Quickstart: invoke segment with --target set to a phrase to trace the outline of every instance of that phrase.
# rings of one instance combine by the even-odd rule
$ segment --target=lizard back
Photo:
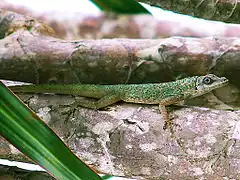
[[[188,92],[186,91],[191,91],[195,89],[196,80],[197,76],[193,76],[195,77],[187,78],[175,81],[163,83],[140,84],[129,84],[124,86],[120,85],[116,85],[113,87],[115,92],[117,93],[118,92],[121,99],[126,102],[130,102],[148,104],[157,104],[166,99],[166,98],[180,96],[184,99],[184,93]]]

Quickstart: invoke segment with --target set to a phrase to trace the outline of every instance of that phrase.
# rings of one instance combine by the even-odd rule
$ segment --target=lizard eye
[[[207,85],[209,85],[213,83],[215,81],[209,77],[205,77],[203,80],[203,83]]]

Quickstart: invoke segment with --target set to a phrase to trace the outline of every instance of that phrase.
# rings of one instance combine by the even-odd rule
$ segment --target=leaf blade
[[[74,155],[60,139],[35,113],[25,106],[21,100],[19,99],[0,81],[0,134],[4,137],[17,148],[36,162],[48,171],[52,175],[58,179],[86,179],[99,180],[103,179],[98,176],[98,175],[79,159]]]
[[[143,14],[141,13],[148,14],[152,14],[140,4],[137,1],[133,0],[91,0],[93,3],[97,5],[100,9],[104,11],[117,13],[120,14]]]

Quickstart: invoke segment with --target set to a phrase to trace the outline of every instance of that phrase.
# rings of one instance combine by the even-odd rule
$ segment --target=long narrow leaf
[[[0,80],[0,134],[17,148],[36,162],[49,172],[53,176],[58,179],[65,180],[101,180],[101,178],[96,174],[86,165],[73,154],[53,131],[33,112],[25,106],[23,102],[16,97]]]
[[[147,10],[140,4],[137,1],[133,0],[90,0],[95,4],[102,10],[108,12],[112,12],[122,14],[139,14],[141,13],[152,14]]]

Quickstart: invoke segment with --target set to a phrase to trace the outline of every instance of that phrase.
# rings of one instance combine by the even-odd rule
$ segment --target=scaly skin
[[[95,102],[89,101],[84,101],[78,102],[78,105],[89,108],[97,109],[105,107],[114,103],[121,100],[127,102],[147,104],[159,104],[159,108],[165,120],[169,120],[168,114],[165,107],[169,105],[174,104],[180,101],[202,95],[207,93],[215,89],[223,86],[227,84],[228,80],[224,77],[218,77],[212,74],[210,74],[203,76],[195,76],[171,82],[163,83],[139,84],[131,84],[109,85],[88,85],[84,84],[64,85],[32,85],[14,86],[10,86],[10,89],[15,92],[24,92],[45,93],[49,93],[68,94],[87,97],[97,98],[99,100]]]

